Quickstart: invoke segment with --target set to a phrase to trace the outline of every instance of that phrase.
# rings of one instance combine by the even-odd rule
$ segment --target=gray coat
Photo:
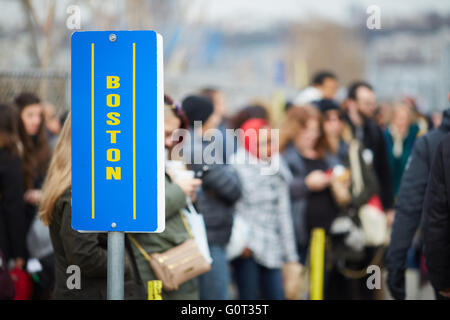
[[[231,161],[239,174],[243,187],[243,195],[236,205],[236,213],[247,225],[249,229],[248,239],[246,245],[252,252],[255,259],[258,263],[268,268],[280,268],[286,262],[298,261],[296,245],[290,206],[289,183],[292,177],[286,165],[279,155],[272,156],[272,165],[278,164],[278,168],[267,175],[263,170],[266,165],[255,160],[254,163],[245,160],[253,157],[242,148],[239,148]]]

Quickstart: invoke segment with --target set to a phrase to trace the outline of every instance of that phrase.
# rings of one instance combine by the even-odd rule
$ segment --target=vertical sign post
[[[73,33],[71,41],[71,102],[72,126],[72,229],[82,232],[108,232],[107,291],[108,299],[120,300],[124,298],[124,244],[126,232],[162,232],[165,226],[164,181],[163,59],[162,52],[162,37],[154,31],[86,31]]]
[[[123,300],[124,294],[124,232],[108,232],[108,261],[107,270],[108,274],[107,279],[107,300]]]

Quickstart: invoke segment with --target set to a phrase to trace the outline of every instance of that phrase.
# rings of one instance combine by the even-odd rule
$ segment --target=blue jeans
[[[252,258],[238,258],[232,261],[232,265],[234,270],[234,274],[239,294],[239,299],[244,300],[255,300],[260,298],[270,300],[285,300],[281,270],[267,268],[259,264]]]
[[[209,247],[211,256],[213,260],[210,271],[204,274],[199,277],[200,300],[229,300],[230,274],[225,248],[224,246],[212,245]]]
[[[414,247],[410,247],[407,252],[407,258],[406,260],[407,268],[416,269],[420,269],[420,256],[417,251]]]

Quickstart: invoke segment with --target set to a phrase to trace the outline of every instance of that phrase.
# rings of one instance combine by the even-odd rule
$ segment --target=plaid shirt
[[[261,170],[265,165],[261,163],[253,164],[243,160],[253,157],[241,148],[230,159],[239,174],[243,188],[242,198],[237,202],[235,211],[242,219],[248,223],[251,234],[249,234],[247,247],[252,251],[254,259],[260,264],[269,268],[280,268],[286,261],[298,261],[293,224],[290,209],[289,187],[290,173],[280,156],[274,156],[272,160],[279,161],[279,170],[273,175],[261,175]]]

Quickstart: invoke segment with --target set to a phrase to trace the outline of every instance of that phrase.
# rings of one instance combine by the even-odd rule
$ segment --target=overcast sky
[[[247,28],[253,25],[258,28],[265,24],[288,20],[295,21],[306,21],[309,17],[318,15],[345,23],[349,18],[349,8],[352,4],[366,8],[371,5],[376,5],[380,7],[381,12],[381,16],[395,17],[415,15],[432,11],[446,14],[450,14],[450,0],[444,0],[334,0],[197,0],[195,1],[189,0],[192,4],[189,11],[188,18],[191,22],[199,20],[206,22],[217,24],[227,24],[234,27],[243,26]]]
[[[353,5],[365,9],[371,5],[380,6],[382,22],[384,17],[398,17],[415,15],[415,16],[432,11],[445,14],[450,14],[450,0],[314,0],[180,0],[189,5],[180,7],[188,9],[185,15],[188,22],[200,22],[223,26],[231,30],[241,29],[248,30],[265,28],[275,23],[286,21],[308,21],[310,17],[322,16],[342,23],[350,22],[349,9]],[[0,0],[0,25],[6,26],[18,24],[18,18],[23,18],[23,10],[19,0]],[[58,0],[57,11],[58,16],[67,15],[66,10],[69,4],[85,4],[87,0]],[[122,12],[125,0],[106,0],[109,6],[104,7]],[[48,4],[47,0],[33,0],[33,4],[40,15],[44,14]]]

